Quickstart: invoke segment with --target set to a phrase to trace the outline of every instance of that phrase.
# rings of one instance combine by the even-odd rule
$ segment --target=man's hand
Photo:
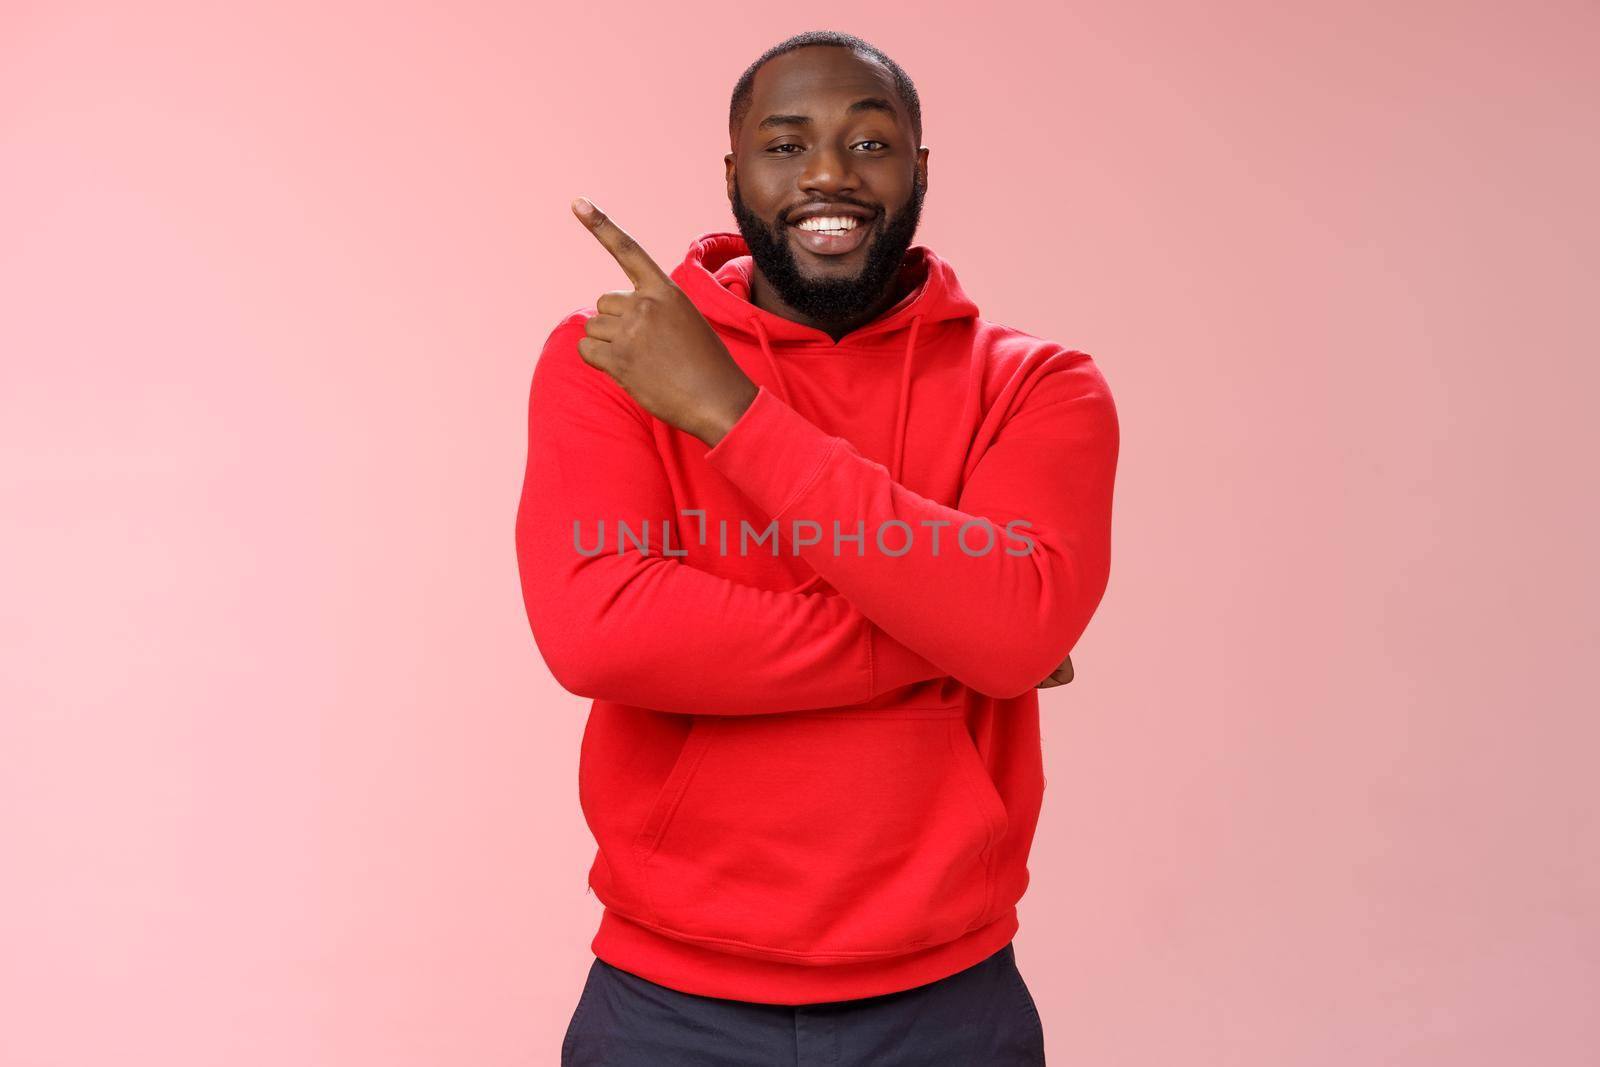
[[[588,200],[580,197],[571,203],[575,214],[617,261],[635,288],[603,293],[594,304],[598,314],[585,321],[586,336],[578,341],[579,352],[586,363],[608,374],[651,414],[714,447],[755,398],[757,389],[689,298],[632,238]]]
[[[1058,668],[1045,679],[1037,684],[1035,688],[1048,688],[1069,683],[1073,680],[1074,674],[1070,654]]]

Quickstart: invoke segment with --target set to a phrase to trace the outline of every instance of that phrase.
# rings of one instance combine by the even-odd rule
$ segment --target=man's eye
[[[773,146],[767,150],[770,152],[780,154],[792,154],[782,151],[785,149],[794,149],[798,150],[804,147],[800,145],[789,143]],[[880,149],[888,147],[887,143],[879,140],[871,139],[862,142],[858,142],[858,146],[863,145],[878,145]]]

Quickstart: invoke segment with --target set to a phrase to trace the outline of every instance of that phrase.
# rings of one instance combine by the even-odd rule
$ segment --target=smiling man
[[[566,1033],[562,1064],[1041,1064],[1043,1029],[1011,945],[1044,790],[1037,691],[1071,680],[1070,654],[1106,591],[1119,426],[1107,383],[1089,355],[982,317],[945,260],[913,241],[929,177],[917,93],[901,67],[859,37],[816,31],[777,44],[747,69],[731,96],[726,181],[739,233],[703,233],[670,274],[598,208],[580,197],[572,210],[630,283],[565,316],[545,342],[530,389],[528,462],[515,531],[523,594],[536,644],[560,685],[592,701],[578,766],[580,804],[599,847],[587,881],[603,907],[590,974]]]
[[[927,149],[921,146],[920,108],[909,80],[893,85],[903,74],[868,62],[856,51],[836,48],[829,50],[797,50],[774,57],[761,69],[801,93],[876,93],[851,100],[841,116],[849,125],[868,126],[875,122],[894,135],[890,141],[865,138],[852,145],[853,187],[830,189],[826,199],[797,202],[796,162],[808,140],[817,138],[826,117],[774,112],[761,117],[746,136],[742,128],[754,99],[754,80],[733,110],[729,137],[735,149],[725,157],[730,200],[737,223],[754,261],[755,303],[767,310],[838,337],[869,321],[902,296],[910,279],[901,269],[918,226],[927,180]],[[747,139],[762,143],[760,151],[740,152]]]

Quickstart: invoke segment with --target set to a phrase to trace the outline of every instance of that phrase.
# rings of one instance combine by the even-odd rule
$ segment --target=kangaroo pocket
[[[995,846],[1007,829],[1007,811],[966,730],[962,708],[940,707],[695,718],[692,731],[633,843],[654,923],[680,937],[716,942],[727,951],[784,960],[845,961],[897,954],[954,939],[986,920],[991,898],[991,864]]]

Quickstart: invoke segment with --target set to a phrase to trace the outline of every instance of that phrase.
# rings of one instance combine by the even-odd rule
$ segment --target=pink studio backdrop
[[[586,970],[599,903],[584,891],[591,848],[575,789],[584,706],[545,672],[523,617],[512,543],[532,360],[558,316],[625,280],[566,209],[589,194],[670,268],[697,232],[733,228],[721,181],[727,92],[760,49],[802,28],[845,28],[882,45],[919,81],[932,153],[924,231],[989,316],[1094,353],[1114,390],[1123,432],[1112,585],[1075,657],[1078,681],[1042,695],[1049,788],[1016,947],[1057,1063],[1136,1067],[1582,1064],[1600,1047],[1595,681],[1597,373],[1597,9],[1571,4],[906,5],[777,18],[747,5],[422,5],[5,4],[0,13],[0,987],[2,1067],[552,1065]]]

